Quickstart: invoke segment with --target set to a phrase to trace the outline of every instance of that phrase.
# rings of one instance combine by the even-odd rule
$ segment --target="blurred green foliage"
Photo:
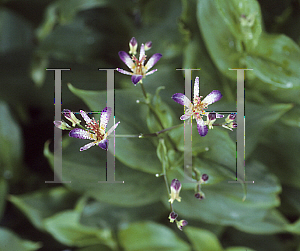
[[[267,251],[300,250],[300,157],[300,69],[300,1],[257,0],[173,0],[77,0],[35,1],[3,0],[0,6],[0,53],[1,79],[0,102],[0,250],[75,250],[79,251],[112,250],[150,250],[241,251],[248,250]],[[102,110],[106,105],[106,74],[97,68],[123,68],[125,64],[118,58],[118,50],[128,51],[128,42],[133,35],[139,44],[152,41],[151,54],[160,53],[164,56],[155,66],[159,71],[143,80],[149,98],[144,99],[140,87],[132,84],[129,77],[115,72],[115,121],[121,121],[115,134],[133,135],[152,133],[162,129],[153,112],[145,103],[150,102],[165,128],[183,123],[179,120],[184,108],[171,99],[172,94],[184,92],[184,76],[180,68],[202,68],[191,77],[200,76],[200,95],[205,96],[213,90],[220,90],[224,98],[209,107],[216,111],[234,111],[236,107],[236,73],[227,68],[252,68],[254,71],[245,71],[246,179],[256,181],[245,186],[227,183],[235,178],[235,133],[215,126],[204,138],[199,135],[193,122],[193,165],[202,173],[209,174],[209,180],[202,188],[206,198],[200,202],[194,196],[194,184],[185,183],[180,194],[182,201],[174,203],[175,211],[189,223],[182,232],[169,222],[168,194],[161,174],[166,170],[169,183],[175,178],[183,180],[183,166],[184,136],[182,126],[156,137],[115,139],[116,180],[125,184],[99,184],[106,178],[106,152],[96,146],[81,153],[78,149],[86,143],[82,140],[70,138],[63,132],[63,180],[73,181],[65,184],[45,184],[45,180],[53,180],[53,114],[54,82],[53,73],[44,68],[72,68],[62,73],[62,105],[64,109],[92,111]],[[248,196],[243,202],[245,188]]]

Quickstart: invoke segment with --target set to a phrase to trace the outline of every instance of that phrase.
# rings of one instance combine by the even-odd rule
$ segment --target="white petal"
[[[199,97],[199,77],[197,77],[195,78],[194,89],[194,99],[197,97]]]
[[[120,122],[121,121],[118,122],[108,130],[107,135],[108,136],[114,131]]]
[[[88,124],[92,121],[91,120],[87,114],[82,110],[80,110],[80,113],[84,120],[85,120],[86,124]]]

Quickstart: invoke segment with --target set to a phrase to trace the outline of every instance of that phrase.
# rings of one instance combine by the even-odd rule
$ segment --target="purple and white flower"
[[[93,142],[89,143],[84,146],[80,148],[80,151],[86,150],[95,145],[97,145],[102,148],[102,149],[107,150],[108,146],[108,141],[107,137],[114,131],[120,122],[117,123],[109,129],[107,133],[105,133],[107,125],[111,115],[112,109],[111,107],[107,107],[102,110],[100,120],[100,124],[98,119],[97,123],[93,117],[93,119],[89,118],[89,117],[84,111],[80,110],[81,115],[85,121],[86,123],[87,130],[76,128],[71,131],[70,130],[69,136],[72,137],[76,138],[93,140]]]
[[[214,90],[210,93],[201,101],[202,96],[199,96],[199,77],[196,77],[194,85],[194,102],[192,103],[184,94],[180,93],[176,93],[171,97],[174,101],[186,107],[185,114],[180,117],[181,120],[186,120],[192,117],[192,118],[196,119],[198,132],[203,137],[207,135],[208,129],[207,124],[212,129],[212,123],[210,123],[210,120],[215,120],[214,116],[217,118],[222,118],[223,115],[215,113],[208,118],[206,122],[202,119],[203,116],[207,116],[211,113],[204,111],[209,107],[207,106],[219,100],[223,97],[219,90]]]
[[[159,61],[162,56],[162,54],[158,53],[154,54],[147,62],[144,66],[147,55],[145,55],[145,45],[143,44],[141,45],[139,59],[135,56],[137,46],[137,42],[135,38],[133,37],[130,41],[129,45],[130,49],[129,53],[133,55],[132,56],[131,58],[125,51],[119,51],[119,56],[121,60],[125,63],[132,72],[131,72],[118,68],[116,70],[124,74],[133,76],[131,78],[132,83],[135,85],[148,75],[153,74],[158,69],[155,69],[149,72],[147,71],[149,70]],[[151,41],[147,43],[146,49],[150,49],[152,45]]]

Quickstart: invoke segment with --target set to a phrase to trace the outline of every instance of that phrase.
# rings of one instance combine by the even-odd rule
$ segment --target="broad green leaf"
[[[279,178],[283,184],[300,188],[300,168],[299,170],[300,160],[299,156],[300,128],[287,126],[281,123],[275,124],[266,131],[265,131],[262,145],[254,153],[257,159],[265,163]]]
[[[7,251],[17,250],[28,251],[32,251],[39,250],[42,246],[43,245],[39,242],[34,242],[27,240],[22,239],[9,229],[1,227],[0,230],[0,250]]]
[[[149,220],[157,220],[164,215],[168,214],[167,210],[162,203],[158,203],[137,207],[127,208],[129,207],[119,207],[106,203],[95,201],[86,204],[83,209],[81,215],[80,222],[82,225],[94,227],[109,227],[114,230],[118,229],[123,226],[136,221]]]
[[[294,106],[291,104],[271,104],[273,105],[262,104],[260,105],[248,102],[245,105],[245,143],[246,159],[248,158],[261,140],[263,135],[267,129],[269,127],[278,120],[282,115],[290,110]]]
[[[11,202],[20,210],[25,214],[34,226],[41,230],[45,229],[43,220],[63,210],[73,208],[74,205],[77,199],[77,196],[63,187],[58,187],[52,189],[37,191],[31,194],[25,194],[17,196],[13,195],[9,195],[9,201]]]
[[[245,49],[248,50],[256,47],[262,31],[262,21],[259,3],[255,0],[232,0],[228,1],[224,0],[216,0],[215,4],[219,13],[226,24],[232,35],[233,34],[237,41],[237,43],[244,43]]]
[[[117,159],[129,167],[142,171],[150,173],[157,173],[161,171],[161,166],[156,154],[156,148],[150,139],[148,138],[139,139],[138,137],[134,138],[129,138],[124,137],[115,139],[116,150],[115,154]],[[141,94],[131,90],[115,90],[115,122],[120,121],[120,125],[116,128],[116,134],[127,135],[138,135],[141,133],[147,133],[146,116],[146,105],[136,103],[136,101],[141,95]],[[103,109],[106,105],[106,97],[107,95],[105,91],[98,92],[94,91],[86,91],[77,89],[70,85],[69,86],[70,90],[79,97],[89,106],[92,111],[98,111]]]
[[[165,226],[156,223],[150,222],[139,222],[130,224],[119,231],[118,236],[121,245],[125,251],[136,251],[140,250],[147,251],[177,251],[191,250],[188,244],[182,240],[170,229]]]
[[[86,246],[100,244],[105,244],[113,249],[116,247],[116,243],[112,236],[112,232],[109,228],[105,228],[91,227],[85,226],[79,223],[80,219],[80,212],[68,210],[69,211],[63,211],[51,217],[44,220],[44,224],[46,231],[50,233],[53,237],[62,243],[69,246],[83,247]]]
[[[185,233],[188,237],[193,246],[193,250],[198,251],[223,251],[223,249],[217,237],[212,233],[210,231],[198,228],[187,226],[184,230]]]
[[[21,129],[14,119],[8,106],[6,103],[0,100],[0,113],[1,115],[0,126],[0,174],[5,178],[10,179],[14,179],[18,176],[18,172],[17,168],[20,167],[21,162],[23,157],[23,145]]]
[[[97,146],[95,146],[85,151],[80,152],[79,148],[86,143],[85,140],[69,138],[69,145],[66,145],[63,149],[62,166],[63,180],[72,182],[65,184],[72,189],[80,193],[84,193],[100,201],[126,207],[140,206],[159,201],[161,196],[161,192],[165,190],[162,176],[158,179],[154,174],[149,174],[129,168],[116,159],[115,164],[115,181],[124,181],[124,183],[98,183],[98,181],[106,181],[106,151]],[[45,147],[45,155],[48,159],[51,165],[53,166],[53,154],[49,152],[47,145]],[[116,145],[116,152],[118,151],[117,144]],[[160,170],[161,168],[161,164],[159,164]]]
[[[264,33],[259,40],[257,47],[246,56],[245,61],[248,68],[254,69],[253,72],[258,78],[265,82],[270,84],[274,87],[277,87],[285,89],[292,89],[299,90],[300,86],[299,77],[300,79],[299,67],[300,49],[298,45],[291,39],[285,35],[281,35],[267,34]]]
[[[235,34],[232,34],[228,26],[219,12],[216,5],[218,3],[215,1],[208,1],[198,0],[197,12],[198,24],[201,30],[201,33],[207,49],[213,61],[218,68],[222,73],[230,78],[233,78],[232,72],[227,69],[230,68],[239,68],[240,64],[240,60],[242,56],[242,49],[239,41],[236,40]],[[228,5],[232,6],[232,1],[229,1]]]
[[[243,228],[243,231],[254,233],[270,233],[283,231],[283,225],[281,220],[279,227],[267,228],[260,229],[255,227],[255,224],[251,225],[253,222],[257,223],[262,222],[272,208],[277,207],[280,203],[278,193],[282,190],[276,177],[268,172],[265,166],[258,162],[246,163],[246,167],[245,171],[247,180],[253,180],[254,184],[247,184],[247,197],[245,201],[242,200],[243,196],[243,190],[240,186],[240,184],[234,184],[230,183],[226,180],[217,184],[203,187],[206,198],[200,201],[194,197],[194,191],[184,190],[181,193],[182,201],[174,204],[177,213],[183,217],[187,217],[201,220],[209,223],[234,226],[240,229]],[[163,202],[166,203],[167,199],[166,197]]]
[[[8,189],[8,185],[6,180],[0,177],[0,220],[1,220],[4,213],[5,208],[6,204],[7,195]]]

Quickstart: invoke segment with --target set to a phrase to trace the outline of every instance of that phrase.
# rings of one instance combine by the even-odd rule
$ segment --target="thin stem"
[[[144,97],[146,98],[144,99],[147,99],[147,95],[145,89],[143,85],[143,83],[140,83]]]
[[[157,132],[148,134],[141,134],[140,133],[139,138],[151,137],[155,137],[162,133],[167,132],[165,131],[169,131],[176,128],[180,127],[184,125],[182,122],[181,124],[167,128]]]

